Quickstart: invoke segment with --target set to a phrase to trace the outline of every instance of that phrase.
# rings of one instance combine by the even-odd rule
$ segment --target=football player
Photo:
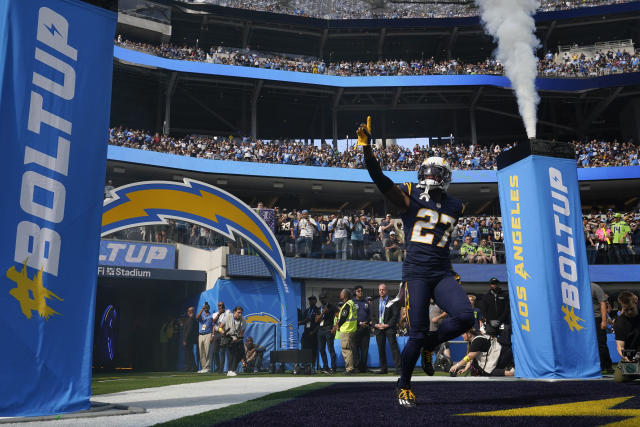
[[[431,358],[431,352],[440,344],[458,336],[473,327],[474,315],[465,291],[456,281],[449,258],[449,238],[463,210],[462,202],[448,195],[446,191],[451,180],[451,170],[446,160],[439,157],[428,157],[418,169],[418,184],[408,183],[397,185],[384,175],[371,147],[371,117],[367,117],[367,122],[357,129],[358,145],[362,146],[367,169],[373,181],[383,194],[401,213],[405,231],[406,255],[402,269],[403,285],[401,291],[408,317],[409,339],[402,353],[402,371],[396,389],[396,396],[400,405],[404,407],[416,407],[416,398],[411,389],[411,376],[423,348],[423,357]],[[429,302],[431,297],[450,316],[441,323],[437,332],[429,332]]]

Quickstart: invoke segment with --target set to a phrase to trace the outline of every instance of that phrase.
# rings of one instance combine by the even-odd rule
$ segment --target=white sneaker
[[[227,376],[231,377],[236,376],[237,376],[237,373],[235,371],[231,371],[231,370],[227,372]]]

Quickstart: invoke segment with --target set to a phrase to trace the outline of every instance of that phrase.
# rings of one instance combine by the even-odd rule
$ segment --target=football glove
[[[361,124],[356,132],[358,137],[357,142],[357,146],[370,146],[372,138],[371,133],[371,116],[367,116],[366,124]]]

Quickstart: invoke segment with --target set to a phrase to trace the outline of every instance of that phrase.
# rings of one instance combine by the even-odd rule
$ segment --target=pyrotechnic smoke
[[[478,6],[485,31],[497,41],[496,59],[503,64],[506,75],[510,80],[516,95],[520,114],[523,119],[528,138],[536,137],[537,107],[540,99],[535,88],[535,79],[537,75],[537,59],[535,55],[535,50],[539,45],[539,41],[535,35],[535,24],[533,15],[540,4],[539,0],[475,0]]]

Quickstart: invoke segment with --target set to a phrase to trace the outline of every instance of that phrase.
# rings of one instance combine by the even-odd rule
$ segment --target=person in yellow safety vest
[[[355,371],[353,352],[356,328],[357,330],[357,309],[353,301],[351,291],[344,289],[340,293],[340,298],[343,304],[338,313],[337,322],[333,327],[331,332],[334,333],[339,330],[340,334],[341,349],[343,357],[345,361],[345,375],[353,375]]]

